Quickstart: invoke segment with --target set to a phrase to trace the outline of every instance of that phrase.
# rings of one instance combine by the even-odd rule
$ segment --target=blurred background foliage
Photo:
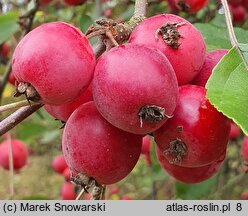
[[[242,160],[240,155],[243,133],[235,140],[230,140],[228,147],[227,156],[223,165],[217,175],[208,180],[198,184],[184,184],[176,181],[165,173],[157,163],[153,144],[151,153],[152,161],[152,165],[148,165],[143,155],[141,155],[139,162],[129,176],[115,185],[107,188],[106,199],[119,199],[124,196],[128,196],[134,199],[240,199],[240,194],[244,191],[248,193],[248,179],[242,168]],[[59,175],[52,170],[51,164],[52,160],[55,155],[61,154],[61,130],[62,123],[54,119],[42,109],[41,109],[9,132],[11,137],[20,139],[28,145],[29,151],[29,161],[27,166],[23,168],[20,172],[15,174],[13,179],[15,191],[14,195],[10,198],[9,188],[10,176],[7,170],[0,169],[0,199],[60,199],[60,188],[64,181],[63,176]],[[120,22],[129,20],[133,14],[134,8],[134,1],[128,0],[118,0],[104,1],[100,2],[100,8],[95,1],[89,0],[83,4],[76,7],[69,6],[58,0],[54,0],[47,4],[42,4],[35,17],[33,27],[38,26],[43,23],[54,21],[62,21],[75,25],[84,32],[97,20],[103,18],[110,18]],[[191,15],[181,12],[171,10],[166,0],[156,1],[149,1],[148,12],[148,16],[163,13],[174,13],[184,17],[195,24],[204,36],[207,46],[207,51],[223,48],[229,49],[231,46],[222,10],[215,0],[211,0],[207,7],[203,9],[196,14]],[[17,23],[18,17],[26,11],[33,7],[34,2],[25,0],[2,0],[0,6],[0,43],[7,42],[10,48],[8,56],[1,60],[0,69],[0,74],[3,75],[6,65],[12,54],[21,36],[21,31]],[[247,42],[248,34],[248,20],[235,24],[235,31],[240,42]],[[14,98],[13,93],[15,89],[13,85],[7,84],[0,103],[5,104],[24,99],[25,98]],[[110,194],[113,187],[118,188],[119,193]],[[2,119],[12,112],[1,113],[1,119]],[[92,45],[98,40],[92,39],[91,41]],[[2,142],[4,137],[0,137]]]

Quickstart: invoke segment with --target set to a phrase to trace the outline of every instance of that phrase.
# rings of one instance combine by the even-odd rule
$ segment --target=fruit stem
[[[230,10],[228,5],[227,0],[221,0],[225,14],[226,22],[228,29],[230,41],[233,47],[235,47],[243,61],[246,68],[248,71],[248,64],[245,59],[241,50],[239,46],[239,44],[236,37],[233,26],[232,21]]]
[[[135,3],[135,9],[133,17],[134,16],[143,16],[145,17],[147,13],[147,8],[148,4],[147,0],[136,0]]]
[[[82,188],[82,189],[78,195],[75,200],[81,200],[82,197],[85,192],[85,188]]]
[[[32,102],[30,100],[30,102],[26,100],[21,100],[23,101],[15,102],[13,103],[0,106],[0,113],[3,112],[16,109],[21,108],[21,107],[33,104],[38,104],[40,103]]]
[[[19,108],[19,109],[6,118],[0,122],[0,136],[1,136],[13,128],[29,116],[33,113],[35,112],[45,104],[33,104],[35,105],[31,105]]]

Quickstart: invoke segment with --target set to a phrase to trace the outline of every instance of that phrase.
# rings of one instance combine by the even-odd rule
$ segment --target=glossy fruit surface
[[[75,200],[76,198],[76,194],[74,189],[74,185],[70,182],[66,182],[62,185],[60,195],[61,195],[61,199],[64,200]]]
[[[93,80],[93,97],[97,108],[104,118],[116,127],[131,133],[140,134],[145,134],[154,131],[164,124],[168,116],[172,115],[176,105],[178,92],[178,87],[174,71],[169,62],[159,51],[141,45],[131,44],[127,44],[112,49],[104,55],[99,58],[96,67]],[[155,113],[150,115],[148,112]],[[161,107],[161,111],[157,110]]]
[[[89,86],[86,91],[85,91],[78,97],[73,101],[69,103],[61,105],[45,105],[44,108],[47,112],[55,118],[60,120],[66,122],[74,110],[81,105],[89,101],[91,101],[93,100],[92,91],[92,85],[89,85]]]
[[[85,0],[63,0],[64,2],[65,3],[69,5],[74,6],[82,4],[87,1]]]
[[[98,182],[102,184],[112,184],[119,181],[128,175],[135,165],[140,155],[142,140],[141,136],[130,134],[112,126],[99,114],[93,102],[89,102],[82,105],[74,111],[66,123],[63,134],[62,143],[63,154],[70,168],[77,173],[81,173],[93,178]]]
[[[63,156],[64,155],[58,155],[54,157],[52,161],[52,167],[54,171],[60,174],[63,174],[64,170],[68,167],[66,162]]]
[[[189,22],[181,17],[171,14],[164,14],[160,15],[157,15],[149,18],[144,21],[134,29],[129,39],[129,43],[136,44],[143,44],[147,46],[155,48],[159,50],[167,57],[175,71],[179,85],[187,84],[195,77],[201,68],[203,64],[205,55],[205,43],[203,38],[200,32]],[[179,34],[173,36],[179,40],[174,42],[180,47],[177,48],[172,48],[169,44],[169,40],[163,40],[162,34],[158,32],[160,28],[169,23],[174,23],[174,29],[176,29]],[[158,39],[156,39],[156,31],[158,34]],[[166,34],[163,36],[166,37]]]
[[[175,0],[177,6],[180,10],[190,13],[195,13],[197,12],[207,5],[208,1],[209,0]]]
[[[169,119],[164,126],[163,126],[158,130],[154,132],[154,137],[158,147],[170,163],[173,163],[185,167],[195,167],[204,166],[212,163],[218,159],[226,150],[230,131],[230,120],[221,113],[216,110],[205,97],[206,91],[204,87],[189,85],[179,87],[179,100],[173,118]]]
[[[26,146],[22,141],[15,139],[11,139],[10,141],[11,143],[13,159],[13,166],[14,170],[18,170],[20,169],[27,164],[28,156],[28,150]],[[0,144],[0,164],[4,169],[8,170],[10,169],[9,164],[9,140],[6,140]]]
[[[170,164],[166,158],[161,154],[160,150],[156,149],[157,157],[159,162],[161,166],[166,172],[177,180],[182,182],[185,183],[198,183],[204,181],[208,179],[218,172],[219,169],[223,163],[224,157],[225,159],[225,154],[222,155],[218,160],[211,163],[211,164],[199,167],[184,167],[178,166],[174,164]]]
[[[92,48],[84,34],[79,30],[73,26],[62,22],[49,22],[51,23],[44,24],[36,28],[26,35],[20,42],[16,48],[13,56],[12,65],[12,70],[17,81],[31,84],[39,94],[43,102],[49,104],[58,105],[70,102],[80,95],[89,85],[93,76],[93,72],[95,65],[95,59]]]
[[[231,128],[229,136],[230,139],[236,139],[241,135],[241,131],[239,127],[234,123],[231,123]]]
[[[219,49],[221,50],[215,50],[210,52],[206,54],[205,58],[204,63],[200,71],[193,81],[191,82],[192,84],[201,86],[205,87],[206,84],[208,80],[212,73],[212,71],[214,68],[218,63],[224,55],[228,53],[228,50],[222,49],[223,50]]]
[[[248,136],[245,136],[242,143],[242,156],[245,161],[248,162]]]

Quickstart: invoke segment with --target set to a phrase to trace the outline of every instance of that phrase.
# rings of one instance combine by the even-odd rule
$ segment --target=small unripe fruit
[[[174,71],[166,57],[162,53],[157,50],[148,48],[142,45],[130,44],[126,44],[112,49],[104,55],[99,58],[96,67],[93,80],[93,97],[97,108],[104,118],[114,126],[131,133],[138,134],[145,134],[153,131],[162,126],[165,122],[173,113],[177,101],[178,87]]]
[[[54,171],[60,174],[63,174],[64,170],[68,167],[66,162],[63,156],[64,155],[57,155],[59,156],[55,156],[52,161],[52,167]]]
[[[116,128],[107,122],[98,112],[93,102],[89,102],[82,105],[75,110],[68,120],[65,126],[62,139],[62,147],[64,156],[67,163],[71,170],[76,172],[76,174],[80,173],[93,178],[100,184],[112,184],[118,182],[129,174],[137,162],[140,155],[142,140],[141,136],[133,135]]]
[[[12,65],[12,70],[16,79],[20,83],[16,91],[20,94],[26,93],[26,96],[31,100],[37,100],[37,94],[33,94],[35,89],[39,96],[44,103],[54,105],[58,105],[71,102],[83,92],[87,89],[92,79],[95,65],[95,59],[93,51],[85,35],[78,29],[71,25],[60,22],[52,22],[42,25],[29,32],[20,42],[16,48],[13,56]]]
[[[129,43],[136,44],[142,44],[146,46],[155,48],[159,50],[167,57],[175,71],[179,85],[186,84],[193,80],[196,75],[197,75],[203,64],[205,55],[205,43],[203,38],[200,32],[189,22],[181,17],[171,14],[163,14],[161,15],[157,15],[149,18],[144,21],[134,29],[129,39]]]
[[[4,169],[8,170],[10,169],[9,164],[9,143],[11,142],[12,151],[13,159],[13,169],[17,171],[27,164],[28,156],[28,150],[26,146],[22,141],[16,139],[12,139],[10,140],[6,140],[2,143],[0,145],[0,164]]]

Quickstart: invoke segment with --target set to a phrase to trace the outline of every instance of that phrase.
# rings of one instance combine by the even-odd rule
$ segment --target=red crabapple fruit
[[[63,174],[64,170],[68,167],[66,162],[63,156],[64,155],[58,155],[54,157],[52,161],[52,167],[54,171],[60,174]]]
[[[157,157],[160,164],[163,169],[171,176],[175,178],[175,179],[184,183],[198,183],[206,180],[213,176],[215,174],[216,174],[219,169],[223,163],[225,156],[225,154],[221,155],[219,159],[215,161],[208,165],[197,167],[184,167],[178,166],[174,164],[170,164],[169,162],[163,155],[157,147],[156,149]]]
[[[175,74],[168,60],[162,53],[155,49],[148,48],[142,45],[130,44],[125,44],[112,49],[104,55],[99,58],[96,67],[93,80],[93,97],[97,108],[104,118],[114,126],[128,132],[136,134],[145,134],[154,131],[163,125],[167,119],[172,115],[176,105],[178,92],[178,87]]]
[[[183,11],[190,13],[195,13],[197,12],[206,6],[208,2],[208,0],[175,0],[175,2],[178,8]]]
[[[77,107],[78,107],[84,103],[88,102],[93,100],[92,91],[92,85],[89,85],[89,86],[86,91],[85,91],[78,97],[73,101],[69,103],[60,105],[50,105],[46,104],[44,107],[45,110],[51,115],[55,118],[60,120],[64,122],[66,122],[69,117]]]
[[[15,85],[15,82],[16,80],[12,71],[9,76],[8,81],[10,84]]]
[[[158,147],[168,161],[169,163],[184,167],[196,167],[208,165],[215,161],[226,151],[230,130],[230,120],[221,113],[216,110],[205,97],[206,91],[204,87],[191,85],[187,85],[179,87],[179,99],[173,118],[169,119],[160,129],[154,132],[154,137]]]
[[[232,15],[233,21],[234,23],[238,23],[243,22],[246,20],[246,10],[244,6],[240,5],[236,7],[230,6],[230,10]]]
[[[93,51],[85,35],[72,25],[61,22],[49,22],[51,23],[44,24],[36,28],[26,35],[20,42],[16,48],[13,56],[12,65],[12,70],[16,79],[19,83],[16,95],[25,93],[28,99],[38,100],[37,93],[43,102],[52,105],[58,105],[71,102],[83,92],[87,89],[92,79],[95,65],[95,59]]]
[[[243,200],[247,200],[248,198],[248,194],[246,192],[242,192],[240,195],[240,198]]]
[[[152,140],[151,139],[148,135],[147,135],[143,137],[142,143],[142,147],[141,152],[145,157],[145,159],[148,165],[151,165],[152,164],[151,155]]]
[[[242,0],[228,0],[228,3],[232,6],[236,7],[237,6],[242,5],[243,1],[242,3]]]
[[[224,55],[228,53],[228,50],[222,49],[218,50],[215,50],[210,52],[206,54],[205,58],[204,63],[200,71],[193,81],[191,82],[192,84],[201,86],[205,87],[206,84],[208,80],[212,73],[212,71],[214,68],[218,63]]]
[[[234,123],[231,123],[231,128],[229,136],[230,139],[236,139],[241,135],[241,131],[239,127]]]
[[[174,12],[172,11],[177,12],[178,10],[178,9],[176,5],[175,0],[167,0],[168,6],[170,10],[170,11]]]
[[[124,196],[120,199],[123,200],[133,200],[133,198],[130,198],[132,197],[125,195],[127,196]]]
[[[66,3],[67,5],[76,6],[82,4],[87,1],[85,0],[63,0],[65,4]]]
[[[167,57],[175,71],[179,85],[187,84],[195,77],[201,68],[203,64],[205,55],[205,43],[203,38],[200,32],[189,22],[181,17],[171,14],[161,14],[149,18],[144,21],[134,29],[129,39],[129,43],[136,44],[143,44],[147,46],[155,48],[159,50]]]
[[[142,138],[141,136],[130,134],[115,127],[108,123],[100,114],[97,110],[93,102],[88,102],[77,108],[69,118],[65,126],[62,139],[62,147],[64,156],[67,163],[71,170],[77,174],[79,173],[95,179],[99,184],[112,184],[121,180],[129,174],[137,162],[139,158],[141,150]]]
[[[60,195],[62,200],[75,200],[76,198],[76,193],[74,187],[74,185],[70,182],[66,182],[62,185]]]
[[[0,59],[3,58],[7,58],[9,53],[10,48],[7,42],[5,42],[1,44],[0,47]]]
[[[0,164],[4,169],[8,170],[10,169],[9,164],[9,142],[11,142],[12,151],[13,159],[13,169],[17,171],[27,164],[28,156],[28,150],[26,146],[22,141],[16,139],[12,139],[10,140],[6,140],[2,143],[0,145]]]
[[[71,173],[69,168],[67,167],[63,172],[63,174],[65,181],[70,181],[71,177]]]
[[[242,156],[245,162],[248,163],[248,136],[245,136],[242,143]]]

